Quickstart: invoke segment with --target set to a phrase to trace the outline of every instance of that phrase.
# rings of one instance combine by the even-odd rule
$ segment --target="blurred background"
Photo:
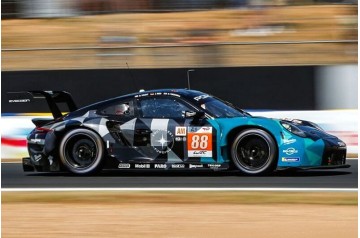
[[[132,68],[170,68],[193,67],[237,67],[242,66],[352,64],[357,62],[357,8],[356,1],[322,1],[250,0],[141,0],[137,1],[123,0],[2,0],[2,26],[3,70],[65,69],[92,68],[126,68],[125,61]]]
[[[142,89],[164,88],[171,87],[182,88],[187,87],[187,71],[193,69],[190,73],[192,88],[213,94],[251,111],[254,115],[264,115],[272,117],[295,117],[316,121],[326,130],[341,137],[349,145],[351,154],[357,154],[358,136],[357,124],[358,92],[358,21],[358,1],[344,0],[295,0],[142,0],[2,0],[1,4],[2,28],[2,125],[2,159],[26,155],[26,135],[33,126],[29,119],[35,116],[46,116],[47,109],[47,105],[11,105],[7,103],[6,92],[30,90],[63,90],[71,92],[79,106]]]

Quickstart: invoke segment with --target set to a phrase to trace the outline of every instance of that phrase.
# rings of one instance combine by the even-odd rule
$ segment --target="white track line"
[[[157,191],[161,192],[162,191],[232,191],[255,192],[358,192],[358,188],[202,188],[186,188],[188,187],[180,188],[164,188],[155,187],[151,188],[2,188],[1,191],[4,192],[89,192],[104,191],[108,192],[113,191]]]

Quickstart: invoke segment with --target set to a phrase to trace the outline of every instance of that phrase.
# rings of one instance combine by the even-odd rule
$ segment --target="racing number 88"
[[[208,135],[196,135],[192,136],[191,148],[194,149],[198,149],[198,148],[202,149],[206,149],[208,146],[208,142],[209,138]]]

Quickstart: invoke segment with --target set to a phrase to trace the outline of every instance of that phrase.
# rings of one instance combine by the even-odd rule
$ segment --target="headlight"
[[[339,141],[338,144],[340,147],[346,147],[346,145],[343,141]]]
[[[290,132],[298,136],[302,137],[306,137],[306,134],[300,129],[296,126],[290,123],[285,121],[282,121],[280,122],[283,127]]]

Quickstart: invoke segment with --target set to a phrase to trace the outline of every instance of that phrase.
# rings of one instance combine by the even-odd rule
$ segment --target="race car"
[[[230,103],[209,94],[198,91],[185,89],[162,89],[139,92],[106,100],[78,109],[69,93],[62,91],[26,91],[29,98],[13,100],[30,102],[34,99],[45,98],[54,118],[48,119],[41,118],[32,120],[36,127],[27,137],[29,157],[22,159],[24,171],[69,171],[78,175],[87,175],[96,173],[104,169],[126,170],[131,169],[144,170],[148,169],[169,170],[219,170],[236,169],[247,175],[261,175],[284,169],[345,168],[351,167],[346,162],[346,144],[338,138],[327,133],[316,124],[308,121],[287,119],[275,119],[253,116]],[[58,105],[65,103],[68,107],[68,113],[63,113]]]

